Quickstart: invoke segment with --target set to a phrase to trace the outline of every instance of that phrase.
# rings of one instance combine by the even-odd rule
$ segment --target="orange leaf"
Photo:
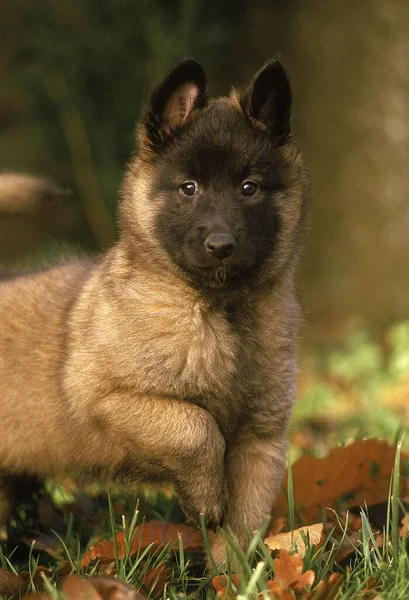
[[[400,534],[400,538],[408,537],[409,531],[409,513],[405,514],[407,515],[404,515],[401,521]]]
[[[179,542],[178,533],[182,536],[184,550],[188,552],[201,552],[203,545],[203,538],[200,530],[183,523],[177,524],[161,521],[153,520],[136,527],[133,543],[131,549],[131,555],[136,554],[139,549],[143,549],[152,544],[154,550],[162,546],[168,545],[172,549],[179,549]],[[84,567],[91,563],[98,561],[102,564],[115,561],[115,549],[113,541],[108,541],[104,540],[92,546],[84,556],[81,562],[81,566]],[[119,559],[124,558],[126,551],[126,547],[123,532],[117,532],[116,537]]]
[[[147,572],[143,578],[143,583],[144,587],[149,593],[149,598],[157,598],[162,596],[167,582],[168,581],[168,577],[172,570],[171,568],[165,568],[164,564],[162,564],[157,567],[153,568]]]
[[[290,555],[288,551],[284,550],[280,550],[280,554],[279,558],[274,559],[275,573],[274,581],[285,587],[293,586],[297,589],[302,589],[307,586],[311,586],[315,580],[315,576],[314,572],[310,570],[302,574],[303,562],[301,556],[297,554]]]
[[[113,541],[102,540],[96,544],[91,546],[88,551],[84,555],[81,561],[81,566],[84,567],[91,563],[99,562],[102,564],[109,562],[113,562],[115,559],[115,547]],[[116,540],[118,551],[118,558],[123,558],[125,554],[125,546],[123,532],[118,532],[116,535]]]
[[[315,599],[324,600],[334,600],[336,597],[339,589],[345,577],[339,573],[334,573],[329,577],[328,581],[321,580],[313,591],[309,592],[302,600],[311,600]]]
[[[272,580],[268,580],[266,583],[270,593],[269,595],[275,600],[294,600],[294,593],[287,588],[283,588],[277,581]]]
[[[238,575],[232,572],[231,578],[231,582],[229,586],[227,577],[223,575],[218,575],[212,578],[212,584],[217,593],[218,597],[222,600],[226,599],[233,600],[237,595],[230,585],[233,584],[237,590],[238,589],[240,582]]]
[[[369,580],[367,586],[362,590],[363,594],[363,597],[368,600],[371,598],[379,598],[379,589],[377,589],[379,586],[376,576],[372,576]]]
[[[137,529],[132,548],[133,552],[146,547],[152,543],[157,547],[167,545],[171,548],[177,550],[179,547],[179,533],[182,537],[184,550],[188,552],[198,552],[202,551],[203,545],[203,539],[201,531],[194,527],[182,523],[176,524],[163,521],[152,520],[136,528]]]
[[[274,536],[277,535],[283,531],[287,524],[287,520],[284,516],[280,516],[276,519],[275,519],[271,527],[270,532],[270,536]]]
[[[321,519],[323,507],[333,507],[341,497],[348,497],[348,506],[371,506],[388,498],[389,485],[395,457],[396,448],[376,439],[359,440],[346,447],[337,447],[325,458],[317,459],[312,456],[303,456],[292,465],[292,473],[294,488],[294,502],[304,522],[310,523]],[[288,505],[286,493],[281,491],[277,499],[274,509],[275,514],[284,514],[288,512]],[[401,495],[407,482],[401,477],[402,486]],[[402,463],[409,458],[407,454],[402,453]],[[283,486],[287,488],[287,477]]]

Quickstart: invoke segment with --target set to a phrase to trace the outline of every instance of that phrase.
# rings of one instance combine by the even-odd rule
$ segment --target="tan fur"
[[[161,196],[152,201],[152,167],[136,157],[125,179],[120,210],[121,240],[99,261],[79,261],[6,281],[0,285],[0,469],[4,475],[29,473],[44,476],[67,471],[95,472],[108,478],[119,474],[142,480],[169,479],[175,484],[187,512],[196,517],[202,511],[210,524],[225,516],[224,522],[244,544],[246,527],[253,532],[269,513],[285,466],[287,428],[295,393],[295,361],[298,308],[294,293],[294,272],[298,258],[303,200],[308,186],[302,160],[292,140],[282,151],[287,163],[288,180],[281,198],[281,253],[269,270],[275,275],[275,285],[252,289],[243,284],[243,302],[235,329],[223,308],[217,309],[188,284],[156,238],[153,225],[156,214],[161,210]],[[216,535],[212,542],[216,563],[224,559],[223,539]],[[3,497],[3,519],[6,512],[6,501]]]

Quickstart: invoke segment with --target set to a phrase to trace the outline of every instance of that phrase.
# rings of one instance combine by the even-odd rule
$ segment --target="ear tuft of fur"
[[[173,134],[176,129],[182,125],[193,111],[204,107],[207,103],[207,80],[204,70],[198,62],[187,57],[179,63],[165,78],[161,84],[152,92],[150,103],[143,124],[141,139],[142,143],[150,145],[152,150],[158,150]]]
[[[291,134],[291,115],[292,93],[290,84],[285,70],[281,63],[276,59],[272,59],[257,73],[252,83],[242,97],[240,103],[243,110],[249,117],[258,121],[265,125],[268,131],[282,142]]]

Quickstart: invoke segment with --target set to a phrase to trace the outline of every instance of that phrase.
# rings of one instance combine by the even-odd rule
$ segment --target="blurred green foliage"
[[[312,353],[308,351],[302,359],[299,398],[295,408],[293,427],[293,434],[300,430],[308,431],[309,440],[297,440],[297,445],[305,446],[306,451],[314,450],[319,454],[324,453],[331,447],[342,441],[354,438],[377,436],[392,440],[399,438],[409,416],[409,321],[406,320],[391,326],[377,336],[366,330],[355,330],[340,344],[326,351]]]
[[[0,123],[4,143],[0,152],[1,170],[14,169],[42,172],[75,189],[80,197],[86,192],[72,163],[81,151],[74,143],[81,136],[70,136],[67,118],[72,122],[74,116],[80,124],[90,151],[91,161],[83,160],[82,170],[89,179],[94,178],[100,195],[113,217],[116,205],[116,193],[124,167],[134,145],[134,125],[150,92],[172,65],[189,52],[216,74],[228,58],[235,18],[239,13],[240,1],[192,0],[163,1],[137,0],[119,0],[115,2],[95,0],[68,1],[50,0],[18,0],[0,6],[0,13],[4,76],[0,96]],[[52,160],[49,173],[44,172],[44,165],[37,163],[39,142]],[[32,153],[28,148],[27,140],[37,140]],[[18,146],[26,145],[17,162]],[[24,127],[26,137],[21,140],[19,126]]]

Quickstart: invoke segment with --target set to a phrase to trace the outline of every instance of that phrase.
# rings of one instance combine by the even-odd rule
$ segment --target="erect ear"
[[[207,102],[207,80],[203,69],[199,63],[192,59],[184,59],[169,73],[161,84],[153,91],[143,124],[142,141],[158,149],[171,137],[175,129],[182,125],[193,110],[203,108]]]
[[[269,132],[278,138],[282,141],[291,133],[291,112],[292,94],[290,84],[286,73],[281,63],[277,60],[270,60],[256,75],[252,83],[241,99],[241,105],[244,111],[251,117],[264,124]]]

